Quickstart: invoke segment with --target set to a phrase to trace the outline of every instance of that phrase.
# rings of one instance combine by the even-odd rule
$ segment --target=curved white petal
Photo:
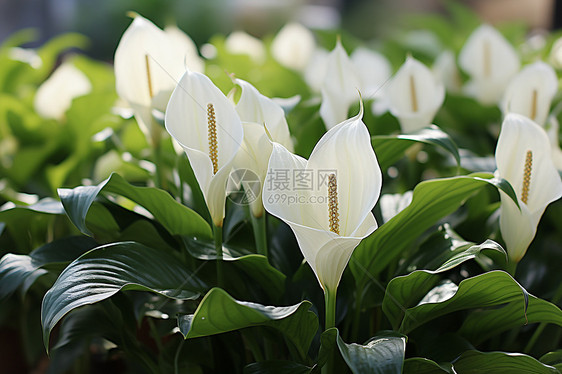
[[[445,87],[448,92],[458,93],[461,89],[462,83],[460,75],[457,67],[454,53],[450,50],[445,50],[439,54],[434,62],[432,69],[434,74],[437,78]]]
[[[366,127],[362,120],[363,110],[358,115],[339,124],[326,133],[319,141],[312,152],[307,165],[308,169],[316,171],[326,171],[325,176],[333,171],[336,175],[337,181],[337,187],[340,235],[349,236],[353,233],[373,208],[379,196],[382,183],[382,176],[378,162],[370,141],[370,136]],[[310,204],[309,209],[314,212],[314,216],[321,224],[320,228],[329,230],[328,209],[328,203],[324,204]],[[328,196],[327,180],[324,180],[314,192],[320,196]],[[305,221],[308,226],[315,227],[319,226],[309,224]]]
[[[304,77],[305,81],[310,88],[315,92],[320,92],[322,88],[323,83],[327,73],[329,52],[323,49],[317,48],[313,53],[309,62],[307,66],[304,71]]]
[[[225,43],[225,47],[230,53],[235,54],[245,54],[251,57],[255,62],[260,63],[264,63],[266,54],[265,48],[261,40],[256,38],[245,32],[241,31],[234,31],[226,38]]]
[[[382,87],[390,78],[392,74],[392,68],[387,58],[379,53],[362,47],[355,49],[351,56],[351,60],[356,70],[360,85],[360,88],[365,99],[376,98],[380,97],[383,93]]]
[[[524,67],[510,82],[505,91],[504,97],[502,101],[502,108],[504,114],[509,112],[522,114],[528,117],[540,125],[544,125],[549,112],[551,102],[557,91],[557,86],[558,82],[556,74],[552,67],[543,62],[539,61]]]
[[[273,40],[271,47],[271,51],[274,58],[282,65],[295,70],[301,71],[305,69],[311,58],[316,46],[314,36],[310,30],[300,24],[294,23],[289,23],[284,26],[277,34]]]
[[[444,86],[440,83],[426,66],[412,57],[408,57],[405,62],[388,84],[387,97],[390,112],[399,119],[403,132],[411,132],[419,129],[428,126],[443,102],[445,93]]]
[[[510,79],[514,75],[518,72],[520,65],[519,59],[514,49],[504,37],[495,29],[488,25],[482,25],[473,32],[467,40],[459,55],[459,64],[462,69],[470,75],[472,80],[470,84],[466,89],[466,92],[477,98],[481,102],[485,104],[493,104],[500,100],[504,90]]]
[[[496,150],[496,162],[499,174],[503,178],[510,182],[520,200],[523,187],[524,170],[527,151],[532,151],[532,167],[527,206],[531,214],[543,210],[549,204],[562,196],[562,182],[559,174],[552,160],[550,142],[544,129],[526,117],[518,114],[508,114],[503,122]]]
[[[137,15],[123,35],[115,52],[114,66],[116,81],[116,89],[119,96],[128,102],[131,107],[141,107],[156,108],[163,111],[170,95],[185,70],[185,54],[183,48],[177,48],[166,33],[148,20]],[[141,128],[145,133],[149,133],[152,123],[151,110],[134,113]]]
[[[69,109],[74,98],[87,94],[91,91],[92,86],[85,74],[69,62],[65,62],[56,69],[51,75],[37,90],[34,100],[34,107],[38,114],[45,118],[51,118],[61,120],[64,116],[65,112]]]
[[[185,150],[205,198],[212,217],[216,224],[221,222],[224,217],[224,207],[226,180],[230,172],[233,161],[243,141],[243,130],[241,122],[231,103],[213,83],[203,74],[187,71],[173,92],[166,111],[165,120],[166,129],[172,136]],[[214,111],[217,137],[218,165],[217,173],[213,175],[213,165],[209,155],[209,124],[208,111],[210,103]]]
[[[240,86],[242,90],[240,98],[235,108],[239,115],[241,120],[245,122],[251,122],[261,124],[266,126],[268,131],[272,138],[272,140],[285,146],[289,151],[293,152],[293,144],[284,112],[281,106],[269,98],[261,94],[254,86],[247,82],[236,78],[235,83]]]
[[[560,147],[559,138],[559,123],[555,116],[550,116],[547,125],[546,129],[551,145],[552,153],[552,157],[554,164],[559,171],[562,171],[562,151]]]
[[[203,59],[199,55],[196,44],[193,41],[188,35],[176,26],[168,26],[163,30],[169,38],[174,49],[177,49],[180,54],[184,56],[183,60],[186,68],[191,71],[204,73],[205,65]]]
[[[357,91],[360,87],[359,80],[356,74],[355,69],[340,41],[338,40],[334,49],[328,56],[326,74],[322,86],[322,103],[320,109],[320,114],[327,129],[329,129],[346,119],[349,108],[353,103],[357,101],[358,95]]]

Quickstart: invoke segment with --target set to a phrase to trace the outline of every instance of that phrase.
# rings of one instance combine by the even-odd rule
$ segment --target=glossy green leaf
[[[501,308],[486,310],[477,310],[470,314],[464,321],[459,331],[459,333],[475,344],[479,344],[484,341],[504,331],[515,328],[534,323],[550,323],[562,327],[562,311],[556,305],[529,294],[529,301],[526,315],[520,314],[520,306],[516,303],[511,303]]]
[[[380,135],[372,136],[371,141],[379,163],[382,169],[386,169],[393,164],[403,156],[405,151],[414,143],[422,143],[436,146],[446,151],[453,156],[458,165],[460,166],[460,157],[457,145],[445,132],[435,125],[427,127],[410,134],[386,135]]]
[[[560,371],[562,372],[562,349],[553,352],[549,352],[544,355],[540,358],[540,361],[545,364],[555,367]]]
[[[49,243],[35,250],[28,255],[18,255],[10,253],[4,256],[0,261],[0,283],[2,286],[0,289],[0,299],[10,294],[25,283],[26,289],[40,276],[48,272],[41,267],[59,263],[68,263],[74,260],[81,255],[96,246],[97,244],[93,239],[86,237],[69,237]]]
[[[311,372],[311,368],[307,366],[291,361],[272,360],[270,361],[266,361],[258,362],[247,365],[244,369],[244,374],[306,374]]]
[[[86,225],[86,217],[92,204],[100,192],[111,193],[119,195],[129,199],[145,208],[173,235],[212,237],[211,229],[207,222],[192,210],[176,201],[165,191],[150,187],[138,187],[130,184],[117,174],[112,174],[108,179],[95,186],[82,186],[71,189],[59,189],[59,195],[69,217],[72,221],[84,234],[93,235]]]
[[[306,357],[309,347],[318,327],[318,317],[308,309],[312,306],[307,300],[295,305],[283,307],[266,306],[254,303],[235,300],[223,290],[219,288],[212,288],[202,300],[194,314],[178,316],[179,329],[186,339],[213,335],[253,326],[268,326],[279,330],[293,343],[302,357]]]
[[[392,295],[392,288],[387,289],[387,296],[394,299],[386,302],[386,309],[383,302],[383,308],[387,316],[391,315],[391,310],[402,310],[404,317],[400,325],[399,331],[407,334],[414,329],[427,322],[442,315],[460,310],[489,307],[512,302],[518,306],[514,312],[518,315],[524,317],[527,311],[528,301],[528,293],[508,274],[502,271],[492,271],[461,281],[458,287],[450,282],[432,288],[416,306],[403,305],[397,303],[399,295]],[[424,284],[431,274],[426,271],[415,271],[407,276],[396,278],[392,281]]]
[[[174,257],[164,252],[153,249],[134,242],[122,242],[99,247],[85,254],[70,264],[61,274],[53,286],[46,294],[43,300],[41,318],[42,319],[44,344],[48,347],[49,336],[52,329],[63,316],[70,311],[81,306],[97,302],[109,298],[121,290],[142,290],[155,292],[167,297],[177,299],[196,299],[205,287],[194,275],[185,270],[185,266]]]
[[[461,355],[458,359],[453,362],[455,372],[465,374],[478,374],[483,373],[506,374],[520,373],[533,374],[561,374],[556,368],[544,364],[532,357],[519,353],[491,352],[467,351]]]
[[[412,358],[407,358],[404,362],[403,374],[453,374],[452,365],[448,364],[448,367],[444,365],[440,365],[431,360],[425,358],[416,357]]]
[[[379,228],[359,245],[354,252],[350,263],[350,267],[357,281],[361,282],[371,277],[375,277],[393,260],[424,232],[442,218],[458,209],[469,197],[485,186],[490,185],[508,187],[507,182],[495,180],[491,174],[478,174],[474,175],[430,180],[419,183],[414,190],[411,204]]]
[[[478,245],[472,245],[466,242],[457,240],[452,242],[448,251],[450,253],[441,266],[435,270],[414,271],[408,275],[396,277],[391,280],[387,286],[383,303],[383,310],[393,327],[397,330],[407,308],[413,307],[435,286],[439,279],[438,274],[449,270],[459,265],[464,262],[475,258],[481,251],[488,250],[493,250],[501,252],[505,255],[505,250],[498,244],[491,240],[487,240],[483,243]]]

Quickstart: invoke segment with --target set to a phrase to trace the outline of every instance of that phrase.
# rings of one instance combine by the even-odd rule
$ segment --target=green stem
[[[325,313],[326,318],[325,323],[325,330],[328,330],[330,328],[335,327],[336,303],[336,299],[337,289],[332,291],[333,290],[326,289],[324,294],[325,298]]]
[[[268,258],[267,232],[266,225],[266,215],[262,213],[261,217],[257,217],[252,213],[250,213],[252,225],[254,233],[255,242],[257,250],[257,253],[262,255]]]
[[[223,245],[222,238],[222,226],[214,225],[214,241],[216,252],[217,258],[216,262],[217,278],[217,285],[222,288],[224,286],[223,267],[223,252],[222,243]]]
[[[525,347],[523,352],[528,353],[531,351],[535,344],[538,339],[548,323],[545,322],[541,322],[533,334],[528,343]],[[562,284],[561,283],[552,299],[551,302],[552,303],[556,305],[559,303],[562,298]]]
[[[516,270],[518,263],[514,261],[510,260],[508,260],[505,270],[514,278],[515,278]]]
[[[166,187],[163,170],[162,153],[161,141],[162,135],[162,130],[161,126],[152,119],[152,124],[150,132],[151,132],[150,137],[151,137],[150,141],[152,148],[153,157],[153,161],[155,166],[155,183],[156,187],[165,189]]]
[[[150,332],[159,352],[163,352],[163,346],[159,335],[155,324],[152,318],[148,317],[146,318],[150,331]]]
[[[186,339],[185,340],[182,336],[182,339],[179,344],[174,357],[174,372],[175,374],[179,374],[179,360],[180,354]]]
[[[336,301],[337,289],[333,290],[326,288],[324,293],[325,299],[325,331],[331,328],[335,327],[336,305]],[[334,373],[334,356],[333,351],[327,361],[325,365],[322,369],[322,374],[330,374]]]

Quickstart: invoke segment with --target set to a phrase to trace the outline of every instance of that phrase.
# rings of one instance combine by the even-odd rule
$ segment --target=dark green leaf
[[[425,231],[440,219],[453,212],[471,196],[483,187],[490,184],[497,186],[498,181],[493,179],[485,179],[481,173],[477,175],[462,176],[424,181],[418,184],[414,190],[412,201],[410,205],[379,228],[371,235],[362,241],[360,245],[354,251],[350,267],[357,281],[362,282],[369,276],[375,277],[394,259]]]
[[[457,145],[454,142],[445,132],[435,125],[427,127],[410,134],[388,135],[380,135],[372,136],[371,141],[379,163],[382,169],[386,169],[402,157],[404,153],[412,144],[417,142],[431,145],[439,147],[451,154],[455,159],[460,167],[460,158]]]
[[[253,363],[248,365],[244,368],[244,374],[305,374],[310,373],[311,369],[310,367],[290,361],[272,360],[270,361],[266,361]]]
[[[440,365],[431,360],[424,358],[414,357],[416,358],[409,358],[404,361],[404,374],[453,374],[452,368],[449,363],[447,368],[443,365]]]
[[[143,290],[155,292],[167,297],[177,299],[195,299],[205,287],[194,275],[187,272],[182,264],[174,257],[164,252],[149,248],[134,242],[123,242],[99,247],[87,253],[70,264],[61,274],[53,286],[46,294],[43,300],[42,311],[43,336],[45,346],[48,347],[49,334],[58,321],[68,312],[83,305],[90,304],[109,298],[121,290]]]
[[[204,219],[192,210],[176,201],[165,191],[150,187],[137,187],[130,184],[117,174],[112,174],[108,179],[102,182],[97,186],[82,186],[71,189],[59,189],[59,195],[69,217],[72,221],[84,234],[92,235],[91,231],[86,227],[86,217],[93,202],[101,191],[116,194],[129,199],[145,208],[173,235],[200,236],[208,238],[212,237],[211,228]]]
[[[478,374],[483,373],[506,374],[520,373],[533,374],[561,374],[556,368],[543,364],[534,358],[520,353],[491,352],[487,353],[475,351],[467,351],[461,355],[458,359],[453,362],[455,372],[465,374]]]
[[[178,316],[178,324],[181,332],[185,338],[193,338],[212,335],[236,330],[253,326],[269,326],[279,330],[295,345],[302,357],[306,357],[309,347],[318,327],[318,320],[316,315],[309,310],[311,304],[307,300],[295,305],[284,307],[265,306],[260,304],[235,300],[223,290],[219,288],[212,288],[202,300],[194,314]]]

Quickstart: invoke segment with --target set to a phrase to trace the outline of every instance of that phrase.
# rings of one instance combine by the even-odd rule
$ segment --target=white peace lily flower
[[[175,32],[172,36],[160,29],[151,22],[138,14],[123,35],[116,50],[114,64],[117,94],[131,106],[141,130],[151,139],[154,135],[152,113],[153,109],[164,112],[170,96],[180,78],[186,70],[186,66],[191,64],[188,60],[193,57],[192,46],[177,36]]]
[[[34,107],[38,114],[45,118],[50,118],[59,120],[63,119],[66,112],[70,107],[74,98],[85,95],[91,92],[92,86],[85,74],[69,62],[63,62],[37,90],[34,100]]]
[[[456,93],[460,92],[462,87],[462,81],[457,67],[454,53],[450,50],[445,50],[437,56],[432,67],[432,71],[437,78],[445,87],[447,92]]]
[[[559,138],[559,123],[557,119],[554,115],[548,117],[548,122],[546,128],[547,134],[549,138],[551,146],[552,154],[552,158],[555,165],[558,170],[562,172],[562,151],[560,147]]]
[[[387,99],[390,112],[399,119],[403,133],[409,133],[430,125],[433,118],[443,103],[445,94],[444,86],[440,83],[426,66],[412,57],[408,57],[405,62],[388,84],[387,93]]]
[[[347,118],[349,109],[352,104],[357,101],[358,96],[357,92],[360,87],[359,80],[355,72],[355,68],[342,45],[339,38],[335,47],[329,55],[327,61],[326,73],[322,85],[322,102],[320,108],[320,115],[327,129],[330,129]]]
[[[550,63],[557,69],[562,69],[562,38],[559,38],[553,43],[550,54],[549,59]]]
[[[543,127],[547,118],[552,100],[557,91],[557,87],[558,83],[556,74],[552,67],[545,63],[539,61],[524,67],[510,82],[506,89],[502,103],[502,109],[504,114],[509,112],[518,113],[524,115]]]
[[[380,168],[370,142],[368,130],[362,120],[363,108],[358,115],[339,124],[328,131],[318,142],[308,160],[293,154],[280,144],[274,143],[263,194],[264,207],[268,212],[284,221],[292,228],[304,257],[315,273],[324,292],[335,292],[345,268],[356,246],[377,228],[377,224],[371,211],[379,197],[382,180]],[[290,190],[276,188],[276,176],[288,176],[290,186],[298,182],[299,173],[311,176],[315,182],[310,188]],[[295,200],[282,199],[284,194]]]
[[[166,129],[177,142],[184,148],[203,194],[213,221],[216,226],[221,227],[225,215],[226,181],[231,170],[232,164],[243,140],[243,128],[239,117],[230,101],[226,97],[205,75],[199,73],[187,71],[181,79],[171,96],[166,112],[165,119]]]
[[[204,73],[205,67],[204,60],[200,56],[196,45],[192,39],[184,32],[176,26],[168,26],[164,28],[164,31],[168,36],[172,42],[175,47],[183,49],[184,53],[184,60],[185,66],[188,70],[196,72]]]
[[[293,152],[293,144],[283,110],[281,106],[259,92],[256,88],[246,81],[235,79],[234,83],[241,87],[241,94],[235,108],[240,118],[243,122],[244,132],[244,142],[234,162],[234,167],[238,169],[248,169],[252,171],[264,182],[267,172],[267,168],[272,149],[271,140],[282,145],[290,151]],[[260,195],[250,204],[254,217],[261,217],[263,213],[263,205]]]
[[[375,99],[380,98],[383,94],[382,87],[392,75],[392,68],[388,60],[382,54],[362,47],[355,49],[351,56],[351,59],[359,80],[360,89],[364,98]]]
[[[273,40],[271,47],[271,51],[274,58],[283,66],[299,71],[303,71],[308,64],[316,47],[314,36],[310,30],[300,24],[294,23],[288,23],[278,33]]]
[[[505,242],[510,260],[516,262],[521,260],[535,235],[540,218],[548,205],[562,196],[562,180],[552,160],[550,142],[544,129],[525,116],[512,113],[505,117],[499,137],[495,155],[497,167],[496,173],[511,184],[517,195],[520,211],[512,200],[505,193],[501,192],[500,223],[500,229]]]
[[[473,32],[468,39],[462,49],[459,55],[459,64],[462,69],[470,75],[471,79],[464,88],[466,93],[474,97],[482,103],[488,105],[498,103],[501,98],[506,87],[510,80],[518,71],[520,67],[519,59],[514,49],[504,37],[494,28],[488,25],[482,25]]]
[[[381,209],[382,218],[384,223],[388,222],[391,219],[403,210],[410,205],[413,197],[413,191],[409,190],[402,194],[385,194],[381,196],[379,204]]]
[[[316,92],[320,92],[322,90],[322,86],[327,73],[329,51],[319,48],[317,48],[313,53],[308,64],[304,70],[303,76],[305,81],[312,91]]]
[[[263,63],[265,61],[266,53],[265,48],[262,41],[243,31],[235,31],[228,35],[225,41],[225,47],[231,54],[244,54],[250,56],[250,58],[259,64]]]

